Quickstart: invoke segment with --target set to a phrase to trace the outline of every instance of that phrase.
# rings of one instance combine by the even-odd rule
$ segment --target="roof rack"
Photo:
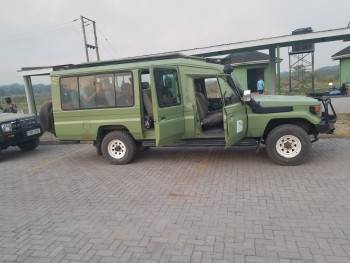
[[[193,59],[205,61],[205,58],[184,55],[180,53],[167,53],[169,54],[153,55],[149,55],[133,57],[129,57],[115,60],[110,60],[93,62],[77,64],[71,64],[55,66],[52,67],[54,71],[59,70],[71,69],[80,68],[86,68],[98,66],[103,66],[119,64],[134,63],[136,62],[151,61],[161,60],[172,59],[180,58]]]
[[[173,59],[179,58],[192,59],[210,62],[215,63],[215,59],[207,59],[199,57],[191,56],[184,55],[180,53],[164,53],[166,54],[150,55],[140,56],[134,57],[130,57],[119,59],[93,62],[76,64],[67,64],[47,66],[31,67],[22,67],[18,72],[23,74],[28,71],[37,71],[46,70],[50,69],[54,71],[69,69],[81,68],[85,68],[99,66],[103,66],[119,64],[134,63],[134,62],[151,61]]]

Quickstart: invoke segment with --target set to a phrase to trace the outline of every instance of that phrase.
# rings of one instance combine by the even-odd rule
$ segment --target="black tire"
[[[308,134],[304,129],[299,126],[290,124],[284,124],[277,127],[270,131],[267,137],[266,142],[266,148],[268,156],[276,163],[282,165],[287,165],[292,166],[299,165],[305,162],[311,149],[311,141]],[[290,142],[286,140],[288,150],[284,147],[286,144],[280,144],[280,150],[283,154],[283,151],[287,151],[285,155],[292,154],[291,156],[287,157],[280,154],[277,149],[278,145],[277,144],[279,140],[289,135],[293,138],[287,138]],[[295,141],[293,137],[299,139],[299,142]],[[293,147],[297,145],[301,147]],[[294,157],[293,154],[298,154]]]
[[[52,133],[54,133],[53,117],[52,102],[46,102],[41,108],[39,113],[40,123],[42,127],[43,130]]]
[[[137,150],[136,144],[133,138],[125,131],[112,131],[105,136],[102,141],[101,148],[103,157],[107,160],[112,164],[117,165],[127,164],[131,162],[134,158]],[[113,140],[117,140],[123,144],[115,146],[113,151],[117,154],[114,156],[110,153],[108,148],[110,144]],[[120,152],[120,157],[115,157],[119,154]],[[118,149],[119,146],[119,151]]]
[[[36,149],[39,145],[40,142],[39,138],[37,138],[32,140],[31,140],[24,143],[18,145],[19,148],[23,151],[32,151]]]

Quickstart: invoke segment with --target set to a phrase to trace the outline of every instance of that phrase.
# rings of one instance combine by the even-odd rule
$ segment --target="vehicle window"
[[[125,73],[121,73],[115,74],[115,82],[116,102],[116,106],[119,107],[129,107],[134,105],[134,93],[132,74],[129,72]]]
[[[207,97],[209,99],[221,99],[221,95],[219,87],[218,80],[215,78],[207,78],[209,79],[205,79],[205,85]]]
[[[113,81],[113,75],[111,74],[108,74],[104,75],[97,75],[95,80],[97,81],[95,82],[96,88],[96,106],[99,107],[111,107],[115,106],[115,91]]]
[[[223,96],[225,105],[229,105],[234,104],[241,101],[240,100],[240,99],[234,91],[229,85],[224,78],[219,78],[220,87],[222,95]]]
[[[177,74],[177,71],[174,69],[155,69],[154,73],[155,79],[156,88],[158,100],[158,103],[160,107],[166,107],[178,105],[181,103]]]
[[[150,85],[150,74],[147,70],[147,72],[142,72],[141,75],[141,86],[143,83],[143,85],[148,86]],[[148,84],[144,84],[145,83],[146,83]]]
[[[91,108],[95,108],[96,106],[96,81],[95,76],[82,76],[84,77],[79,77],[79,90],[80,104],[80,108],[85,109]]]
[[[79,108],[79,104],[78,83],[78,78],[76,77],[67,77],[61,79],[61,105],[63,110],[72,110],[77,109]]]

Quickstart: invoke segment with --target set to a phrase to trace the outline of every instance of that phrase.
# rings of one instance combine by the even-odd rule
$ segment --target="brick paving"
[[[165,262],[245,262],[249,263],[272,262],[290,263],[313,262],[350,262],[350,139],[326,139],[315,144],[309,162],[300,167],[283,167],[272,164],[264,152],[257,155],[254,151],[213,149],[171,149],[149,150],[140,155],[131,166],[112,166],[96,155],[95,149],[89,145],[72,145],[42,146],[34,153],[24,153],[11,149],[0,154],[0,262],[138,262],[142,263]]]

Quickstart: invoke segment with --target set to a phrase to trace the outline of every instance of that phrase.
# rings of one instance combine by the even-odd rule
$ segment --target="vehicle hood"
[[[293,96],[273,95],[260,95],[262,96],[256,95],[258,96],[254,96],[254,100],[258,102],[263,106],[269,107],[290,106],[309,106],[318,105],[321,103],[317,100],[309,97],[303,96]]]
[[[31,117],[33,117],[33,115],[17,113],[1,113],[0,111],[0,123],[5,122],[12,121],[18,119],[26,118]]]

